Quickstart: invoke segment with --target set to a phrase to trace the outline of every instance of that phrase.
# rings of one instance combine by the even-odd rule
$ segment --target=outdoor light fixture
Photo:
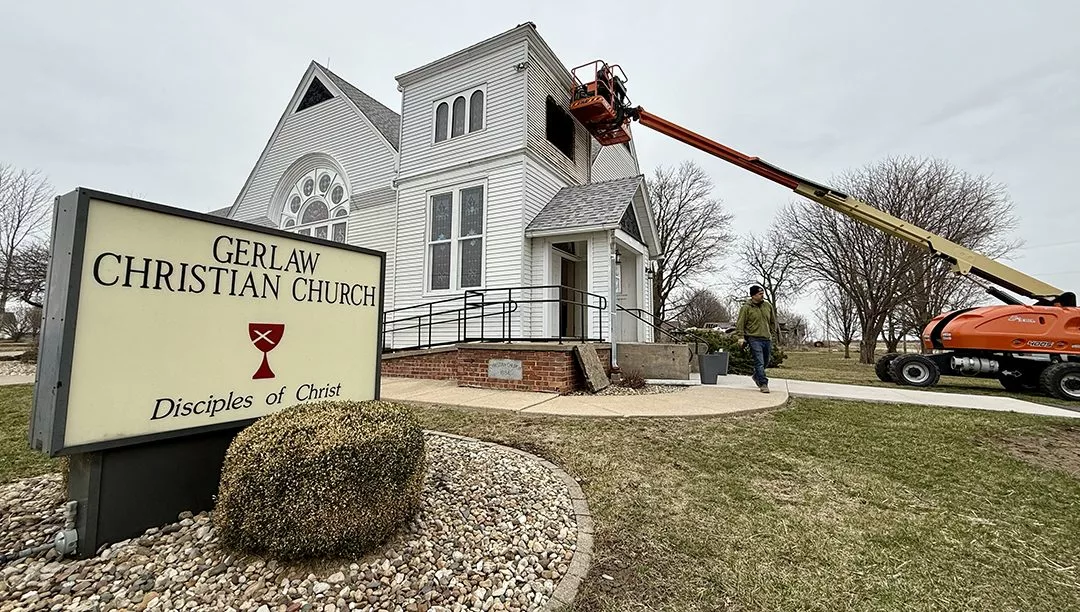
[[[616,249],[615,256],[615,260],[616,264],[621,264],[621,252],[617,250]]]

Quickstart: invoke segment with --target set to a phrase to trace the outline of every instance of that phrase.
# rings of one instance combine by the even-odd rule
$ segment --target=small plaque
[[[493,379],[514,380],[522,380],[523,376],[522,369],[522,362],[518,360],[500,359],[492,359],[488,361],[488,377]]]

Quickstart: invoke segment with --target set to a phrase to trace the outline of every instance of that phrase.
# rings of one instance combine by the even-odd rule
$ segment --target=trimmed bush
[[[419,512],[427,464],[423,431],[408,407],[388,402],[321,401],[291,407],[260,419],[240,432],[231,444],[225,458],[213,520],[223,546],[234,550],[283,559],[356,557],[366,554]]]
[[[30,364],[31,363],[36,364],[38,360],[38,347],[31,347],[19,356],[19,362]]]
[[[740,347],[736,336],[712,330],[694,329],[693,334],[708,344],[709,352],[717,352],[722,349],[729,353],[729,365],[728,370],[729,374],[742,375],[752,375],[754,365],[752,355],[748,346]],[[772,346],[772,354],[768,368],[775,368],[780,366],[786,357],[786,353],[774,342]],[[695,339],[691,338],[688,340],[692,343]]]

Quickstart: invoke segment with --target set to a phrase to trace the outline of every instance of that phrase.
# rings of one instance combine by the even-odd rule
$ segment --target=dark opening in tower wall
[[[546,102],[546,139],[573,161],[574,155],[575,133],[573,117],[564,109],[549,95]]]

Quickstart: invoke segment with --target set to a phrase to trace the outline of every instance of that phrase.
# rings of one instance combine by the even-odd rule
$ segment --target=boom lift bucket
[[[600,144],[606,146],[628,142],[632,139],[629,126],[632,117],[626,112],[631,106],[626,94],[626,75],[618,65],[610,66],[601,60],[596,60],[571,70],[572,84],[570,112],[597,140]],[[583,82],[578,74],[589,80]]]

